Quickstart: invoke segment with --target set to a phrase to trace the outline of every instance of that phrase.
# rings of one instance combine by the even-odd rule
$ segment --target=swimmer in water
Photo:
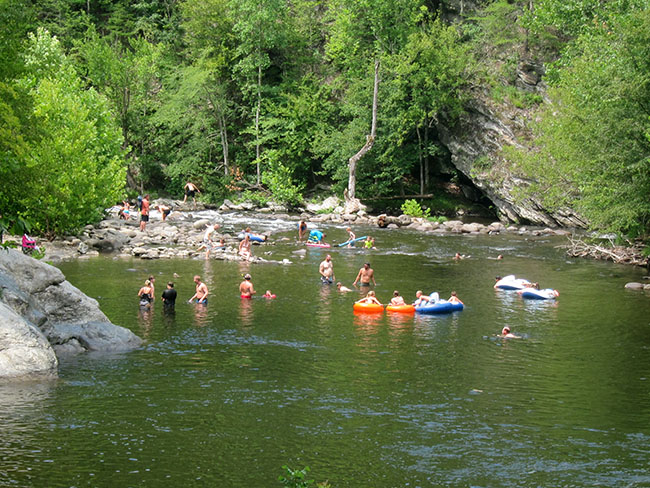
[[[343,285],[342,284],[341,282],[337,282],[336,287],[337,285],[338,291],[343,292],[348,292],[352,291],[351,289]]]
[[[504,326],[501,332],[501,337],[504,338],[508,338],[517,339],[522,338],[512,333],[511,334],[511,330],[508,326]]]

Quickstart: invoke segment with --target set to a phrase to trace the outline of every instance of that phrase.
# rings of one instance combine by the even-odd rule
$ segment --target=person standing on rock
[[[142,201],[140,225],[140,231],[145,232],[146,225],[149,220],[149,211],[150,207],[149,196],[150,195],[146,194]]]
[[[192,303],[191,302],[196,299],[196,303],[203,304],[207,304],[207,299],[209,291],[206,284],[202,282],[199,275],[195,275],[193,280],[196,285],[196,291],[194,295],[190,298],[188,302]]]
[[[185,204],[188,197],[192,197],[194,205],[195,208],[196,206],[196,200],[195,196],[196,192],[201,193],[197,186],[192,183],[188,181],[184,186],[185,194],[183,202]]]
[[[165,291],[163,291],[162,295],[162,299],[164,306],[165,311],[172,311],[175,307],[175,301],[177,297],[177,292],[174,288],[174,283],[170,281],[167,283],[167,287]]]
[[[328,254],[325,259],[320,263],[319,268],[319,272],[321,276],[321,282],[324,284],[332,284],[334,281],[334,276],[333,265],[331,255]]]
[[[203,240],[203,244],[200,246],[198,250],[202,250],[204,247],[206,251],[205,259],[209,259],[210,250],[214,247],[213,234],[220,228],[220,224],[212,224],[207,227],[205,232]]]
[[[353,281],[353,286],[356,286],[357,282],[359,282],[360,286],[370,286],[370,282],[372,281],[373,285],[376,286],[374,275],[374,270],[370,267],[370,263],[365,263],[359,271],[357,276],[354,282]]]

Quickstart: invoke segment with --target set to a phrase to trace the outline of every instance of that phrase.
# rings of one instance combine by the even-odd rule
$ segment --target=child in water
[[[365,298],[360,299],[355,303],[362,303],[373,304],[382,305],[375,296],[375,292],[371,290],[372,291],[369,291]]]
[[[270,289],[269,291],[268,289],[265,294],[261,296],[268,299],[272,299],[276,298],[276,295],[271,293]]]

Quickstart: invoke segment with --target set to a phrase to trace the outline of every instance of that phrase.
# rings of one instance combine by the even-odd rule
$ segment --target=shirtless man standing
[[[189,300],[191,303],[195,298],[197,303],[202,304],[207,304],[207,297],[209,292],[206,284],[202,282],[200,276],[195,275],[193,280],[196,285],[196,292]]]
[[[141,214],[141,218],[139,227],[140,231],[145,232],[146,225],[149,220],[149,211],[150,207],[149,196],[148,194],[144,196],[142,201]]]
[[[325,259],[321,262],[319,267],[319,271],[321,278],[322,283],[327,284],[332,284],[334,281],[334,276],[333,265],[331,255],[328,254]]]
[[[253,285],[251,281],[251,275],[247,273],[244,277],[244,281],[240,284],[239,289],[241,298],[252,298],[252,295],[256,293],[254,289]]]
[[[188,196],[192,197],[193,201],[194,207],[196,207],[196,200],[195,196],[196,192],[201,193],[197,186],[192,183],[188,181],[184,187],[185,193],[185,194],[183,202],[184,204],[187,200]]]
[[[370,267],[370,263],[365,263],[363,267],[359,271],[358,275],[353,283],[353,286],[356,286],[357,282],[359,282],[360,286],[369,286],[371,281],[375,287],[376,285],[374,274],[374,270]]]

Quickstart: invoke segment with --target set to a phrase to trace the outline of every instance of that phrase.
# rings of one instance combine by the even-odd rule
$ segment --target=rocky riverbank
[[[308,204],[299,214],[289,214],[284,207],[274,204],[259,208],[250,202],[235,204],[226,200],[217,210],[198,204],[196,208],[174,201],[159,200],[152,202],[151,208],[163,203],[172,205],[174,210],[163,223],[161,214],[152,210],[150,220],[144,232],[139,230],[139,220],[136,214],[128,220],[119,220],[116,209],[109,210],[105,219],[96,225],[87,225],[80,234],[43,243],[46,251],[44,260],[51,262],[74,259],[84,259],[104,253],[111,253],[115,259],[135,257],[141,259],[204,258],[205,252],[200,248],[207,225],[214,223],[222,224],[214,240],[224,239],[225,248],[211,251],[210,259],[238,261],[243,260],[238,254],[239,232],[249,226],[259,233],[263,222],[283,222],[286,231],[286,224],[303,220],[312,228],[342,225],[380,227],[390,229],[408,229],[433,235],[460,234],[495,234],[510,233],[522,235],[570,235],[569,230],[506,225],[498,222],[488,224],[463,222],[459,220],[433,221],[408,216],[370,215],[358,201],[346,204],[332,196],[320,204]],[[268,237],[267,242],[254,247],[252,262],[276,262],[268,257],[273,254],[264,248],[273,244],[275,230],[260,231]],[[277,263],[289,264],[285,259]]]

